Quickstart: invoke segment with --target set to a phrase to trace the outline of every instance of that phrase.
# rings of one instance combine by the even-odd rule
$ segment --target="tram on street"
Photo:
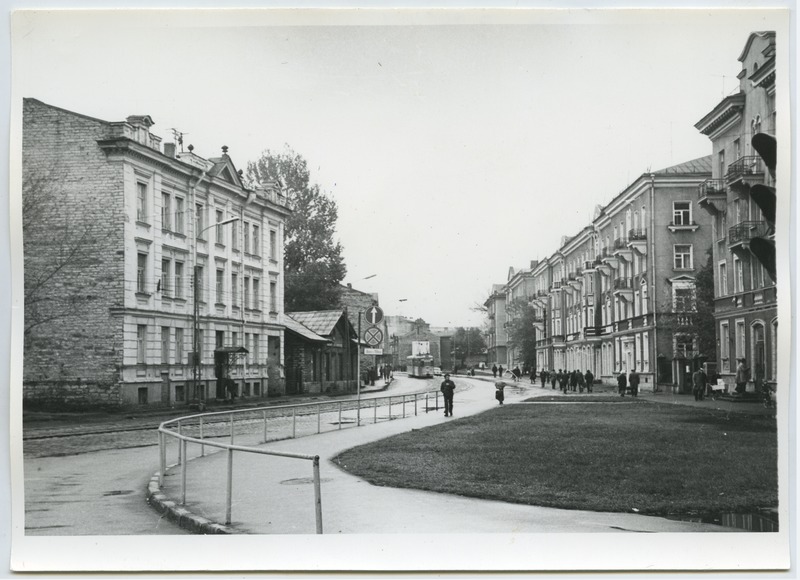
[[[407,357],[407,373],[409,377],[424,378],[432,378],[434,375],[434,360],[432,356],[428,355],[412,355]]]

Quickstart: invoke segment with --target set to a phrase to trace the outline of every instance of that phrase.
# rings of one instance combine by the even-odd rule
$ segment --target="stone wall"
[[[98,147],[97,140],[110,136],[112,130],[108,123],[46,105],[34,99],[24,99],[22,150],[24,187],[23,216],[26,297],[25,304],[26,330],[23,380],[25,396],[54,403],[60,400],[69,405],[86,404],[114,404],[119,402],[118,375],[122,357],[122,328],[120,319],[111,319],[111,309],[122,306],[124,285],[122,241],[124,210],[121,165],[107,162],[105,153]]]

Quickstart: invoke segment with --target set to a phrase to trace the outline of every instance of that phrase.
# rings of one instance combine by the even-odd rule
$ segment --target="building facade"
[[[224,146],[220,157],[206,159],[166,142],[150,131],[154,121],[148,116],[132,116],[121,122],[108,122],[55,107],[34,99],[25,99],[23,118],[23,199],[42,205],[34,211],[23,211],[26,274],[24,400],[69,405],[177,404],[229,396],[259,397],[283,393],[283,225],[292,205],[275,184],[247,189]]]
[[[494,284],[490,295],[484,304],[487,310],[488,325],[486,338],[487,348],[487,362],[490,366],[494,364],[508,368],[507,346],[508,340],[506,322],[506,294],[503,284]]]
[[[594,219],[576,235],[563,237],[559,250],[534,265],[526,275],[530,279],[528,295],[535,312],[536,368],[592,371],[596,378],[612,384],[619,373],[628,373],[635,369],[641,374],[642,390],[655,390],[660,385],[682,391],[690,388],[689,379],[700,355],[694,334],[688,331],[694,309],[696,272],[705,264],[712,237],[711,220],[697,205],[695,189],[711,176],[711,157],[705,157],[642,175],[604,206],[596,208]]]
[[[528,269],[523,268],[517,269],[509,268],[507,283],[503,287],[506,295],[505,299],[506,329],[510,328],[521,314],[519,305],[529,304],[534,292],[534,280],[531,272],[539,262],[532,260]],[[527,367],[524,354],[519,346],[507,339],[507,359],[509,369],[518,366],[521,370]]]
[[[738,92],[725,98],[694,126],[712,142],[712,176],[698,187],[698,203],[711,217],[713,230],[713,256],[715,287],[715,330],[717,338],[717,372],[726,383],[733,385],[738,361],[743,358],[752,375],[747,390],[758,390],[764,383],[774,386],[777,379],[778,323],[776,284],[765,267],[751,250],[751,244],[756,237],[774,241],[774,229],[751,194],[753,187],[763,185],[774,187],[776,181],[752,145],[752,139],[760,134],[775,136],[776,121],[775,98],[775,32],[758,32],[750,35],[738,60],[742,63]]]

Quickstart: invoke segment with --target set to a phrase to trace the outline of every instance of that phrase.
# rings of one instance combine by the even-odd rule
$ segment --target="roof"
[[[316,334],[323,336],[331,335],[336,325],[343,316],[342,310],[332,310],[330,311],[318,311],[296,312],[287,313],[291,318]]]
[[[655,174],[680,174],[703,173],[711,173],[712,167],[711,154],[703,157],[692,160],[653,172]]]
[[[326,338],[317,334],[295,320],[288,314],[284,318],[284,325],[286,329],[294,333],[307,340],[315,342],[330,342]]]

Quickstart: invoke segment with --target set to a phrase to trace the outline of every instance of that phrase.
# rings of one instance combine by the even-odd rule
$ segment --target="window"
[[[270,282],[270,312],[277,313],[277,282]]]
[[[677,226],[685,226],[692,225],[691,220],[691,202],[687,201],[675,201],[673,204],[673,223]]]
[[[204,221],[204,215],[203,211],[204,209],[202,204],[196,204],[195,211],[195,237],[198,239],[203,239]]]
[[[171,297],[171,286],[170,284],[171,280],[170,276],[171,266],[171,261],[168,259],[162,259],[161,272],[161,291],[163,297]]]
[[[723,149],[718,152],[718,169],[719,177],[723,177],[726,173],[727,169],[725,165],[725,150]]]
[[[184,385],[176,385],[175,388],[175,400],[178,401],[184,401],[185,399],[185,389]]]
[[[146,293],[147,288],[146,285],[147,253],[138,253],[137,258],[137,292],[142,293]]]
[[[234,250],[239,250],[239,234],[238,230],[239,226],[239,221],[235,221],[230,224],[231,226],[231,245]]]
[[[250,224],[246,222],[243,225],[244,250],[245,253],[250,253]]]
[[[137,182],[137,221],[147,223],[147,184],[141,182]]]
[[[232,302],[231,300],[233,306],[238,306],[239,302],[238,297],[239,297],[238,288],[238,274],[232,272],[231,279],[231,286]]]
[[[734,159],[738,159],[742,157],[741,152],[741,142],[739,138],[735,139],[733,143],[734,153]]]
[[[183,364],[184,354],[184,328],[175,328],[175,364]]]
[[[251,336],[251,333],[245,333],[245,348],[248,352],[246,356],[247,356],[247,362],[252,364]]]
[[[169,364],[170,327],[161,327],[161,364]]]
[[[256,225],[252,225],[252,251],[254,255],[260,255],[260,228]]]
[[[744,292],[743,266],[743,262],[739,259],[738,255],[733,257],[734,265],[734,293]]]
[[[175,261],[174,282],[174,296],[177,298],[183,298],[184,294],[183,289],[184,267],[184,263]]]
[[[175,233],[184,234],[184,199],[180,197],[175,197],[174,229]]]
[[[650,370],[649,365],[650,358],[649,347],[649,335],[646,331],[642,336],[642,371],[647,372]]]
[[[684,287],[682,288],[674,288],[673,291],[674,294],[673,299],[675,312],[694,312],[694,294],[691,288]]]
[[[137,390],[138,404],[144,405],[148,403],[148,387],[139,387]]]
[[[146,360],[146,337],[147,325],[137,325],[137,364],[145,364]]]
[[[719,288],[718,286],[718,296],[724,296],[728,291],[727,266],[725,261],[718,263],[719,274],[718,279]]]
[[[729,323],[723,321],[720,325],[720,333],[719,335],[720,343],[721,372],[730,372],[731,369],[730,360]]]
[[[738,359],[746,356],[745,349],[745,324],[743,320],[736,320],[736,333],[735,337],[736,357]]]
[[[232,331],[232,333],[231,342],[232,346],[239,346],[239,333],[235,331]]]
[[[162,192],[162,203],[161,212],[162,230],[171,230],[171,199],[170,194]]]
[[[260,334],[252,334],[252,354],[254,364],[259,364],[259,350]]]
[[[674,269],[681,270],[692,269],[692,245],[674,245]]]
[[[224,331],[218,329],[215,333],[215,344],[216,348],[222,348],[224,345]]]
[[[196,356],[198,363],[202,362],[204,349],[204,333],[202,329],[197,329],[197,351]]]
[[[216,233],[216,244],[224,244],[224,232],[223,228],[218,225],[215,227]],[[215,215],[216,213],[216,224],[220,224],[224,220],[224,216],[222,210],[216,210]]]
[[[244,302],[243,306],[246,308],[250,308],[251,301],[250,294],[250,278],[246,276],[244,278]]]
[[[260,280],[254,277],[253,282],[253,309],[258,310],[260,309]]]
[[[224,269],[216,269],[216,301],[219,305],[224,303]]]
[[[674,348],[675,358],[691,358],[694,352],[693,339],[692,335],[678,334],[674,338],[675,343]]]
[[[277,232],[274,230],[270,230],[270,259],[277,260]]]

